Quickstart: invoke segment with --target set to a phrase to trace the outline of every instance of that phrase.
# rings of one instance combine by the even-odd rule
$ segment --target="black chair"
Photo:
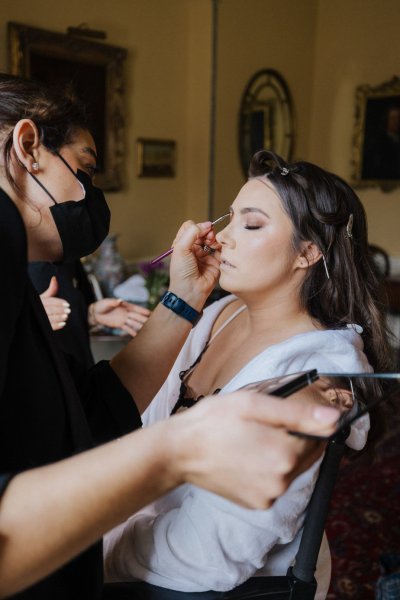
[[[369,243],[368,248],[374,264],[378,275],[381,279],[385,279],[389,277],[390,273],[390,261],[389,256],[385,250],[379,246],[371,244]]]
[[[266,577],[254,577],[229,592],[220,592],[212,591],[191,593],[174,591],[142,582],[138,583],[127,583],[105,584],[103,600],[256,600],[313,600],[315,596],[317,585],[314,575],[330,503],[340,464],[345,448],[345,441],[349,431],[338,435],[328,443],[315,488],[309,503],[301,540],[294,566],[289,568],[286,576]]]

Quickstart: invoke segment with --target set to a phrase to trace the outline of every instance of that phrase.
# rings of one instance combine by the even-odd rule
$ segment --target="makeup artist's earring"
[[[330,277],[325,256],[325,255],[322,254],[322,258],[326,274],[328,280],[329,278],[330,280]]]
[[[38,162],[34,162],[32,165],[33,172],[34,171],[38,171],[39,169],[39,164]]]

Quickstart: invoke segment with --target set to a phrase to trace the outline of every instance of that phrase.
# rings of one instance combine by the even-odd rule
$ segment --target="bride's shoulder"
[[[214,302],[215,306],[212,305],[214,309],[214,322],[212,328],[212,334],[214,334],[219,328],[223,326],[225,322],[235,314],[244,304],[241,300],[234,296],[230,295],[223,298],[215,303]]]

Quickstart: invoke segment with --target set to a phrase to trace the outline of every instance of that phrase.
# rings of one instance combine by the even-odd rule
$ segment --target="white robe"
[[[243,508],[214,494],[189,484],[182,485],[137,513],[107,534],[104,540],[105,574],[107,581],[130,581],[138,579],[163,587],[189,592],[212,590],[222,591],[232,589],[254,575],[285,575],[288,567],[293,561],[299,544],[305,511],[318,475],[320,459],[293,481],[287,491],[267,510],[253,510]],[[357,331],[358,326],[352,326],[339,330],[317,331],[301,334],[267,348],[245,365],[222,389],[220,394],[233,391],[248,383],[277,376],[316,368],[321,372],[359,372],[372,370],[363,351],[363,343]],[[228,296],[208,307],[198,325],[193,329],[165,383],[143,415],[144,427],[168,417],[179,396],[180,381],[179,374],[193,363],[208,341],[213,324],[221,311],[234,297]],[[325,539],[321,549],[316,577],[318,582],[317,600],[325,598],[328,589],[330,576],[330,559],[328,546]],[[347,444],[360,450],[365,444],[370,420],[366,415],[355,423]]]

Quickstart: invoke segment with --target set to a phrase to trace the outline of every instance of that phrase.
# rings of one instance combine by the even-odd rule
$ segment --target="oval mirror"
[[[243,172],[246,178],[251,157],[257,151],[263,149],[272,150],[287,160],[291,159],[293,151],[293,116],[291,96],[288,88],[283,78],[277,71],[270,69],[265,69],[257,72],[250,80],[244,92],[241,102],[239,117],[239,151],[240,161]]]

